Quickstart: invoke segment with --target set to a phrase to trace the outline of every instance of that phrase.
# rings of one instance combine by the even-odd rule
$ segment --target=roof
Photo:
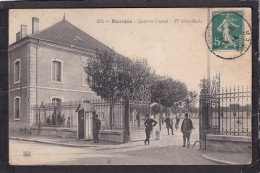
[[[101,49],[105,49],[108,48],[107,46],[92,37],[69,22],[64,19],[59,22],[37,33],[29,35],[28,37],[45,40],[54,42],[73,47],[73,46],[85,49],[96,50],[97,48]]]

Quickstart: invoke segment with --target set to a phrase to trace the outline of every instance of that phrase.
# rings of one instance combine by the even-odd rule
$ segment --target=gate
[[[144,123],[146,118],[146,115],[150,113],[150,102],[142,101],[138,101],[131,100],[129,103],[130,112],[129,119],[130,137],[132,141],[143,140],[144,140],[145,136],[145,132],[144,131],[145,127]]]
[[[211,83],[206,79],[201,80],[200,88],[201,88],[199,104],[200,103],[199,115],[200,125],[200,139],[201,149],[205,149],[206,134],[227,135],[238,136],[250,136],[252,131],[251,124],[251,93],[248,89],[248,87],[230,87],[220,88],[220,75],[216,75],[213,79]]]

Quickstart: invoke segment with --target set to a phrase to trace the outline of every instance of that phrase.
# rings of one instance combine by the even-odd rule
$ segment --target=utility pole
[[[207,51],[207,76],[209,93],[210,93],[210,82],[211,84],[210,79],[210,52],[208,48]],[[211,22],[210,21],[210,10],[208,7],[207,12],[207,23]]]

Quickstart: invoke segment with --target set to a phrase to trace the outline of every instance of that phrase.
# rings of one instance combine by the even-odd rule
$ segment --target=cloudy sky
[[[28,34],[31,34],[32,17],[39,17],[39,29],[41,30],[62,20],[65,13],[66,20],[98,40],[110,47],[115,49],[117,52],[130,58],[146,58],[151,66],[159,74],[168,76],[186,83],[189,90],[195,90],[199,92],[198,86],[200,79],[206,76],[207,66],[207,59],[208,51],[204,37],[207,24],[207,8],[198,8],[196,9],[63,9],[41,10],[10,10],[9,24],[10,28],[9,43],[15,42],[15,34],[19,31],[21,23],[28,26]],[[247,85],[251,88],[251,48],[244,55],[234,60],[225,60],[217,57],[210,53],[210,60],[211,74],[221,73],[221,86]],[[133,23],[112,23],[112,19],[119,20],[132,20]],[[200,23],[181,23],[182,19],[192,20],[194,19]],[[145,20],[153,20],[153,23],[139,23],[137,22]],[[97,23],[98,18],[104,20],[104,23]],[[168,21],[167,23],[155,23],[161,20]],[[247,9],[246,13],[250,13]],[[180,20],[177,24],[176,20]]]

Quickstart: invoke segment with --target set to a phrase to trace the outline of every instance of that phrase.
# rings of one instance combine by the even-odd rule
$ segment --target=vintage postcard
[[[252,17],[250,8],[108,8],[104,9],[13,9],[9,10],[9,164],[14,165],[207,165],[230,164],[250,164],[252,159],[252,56]]]

